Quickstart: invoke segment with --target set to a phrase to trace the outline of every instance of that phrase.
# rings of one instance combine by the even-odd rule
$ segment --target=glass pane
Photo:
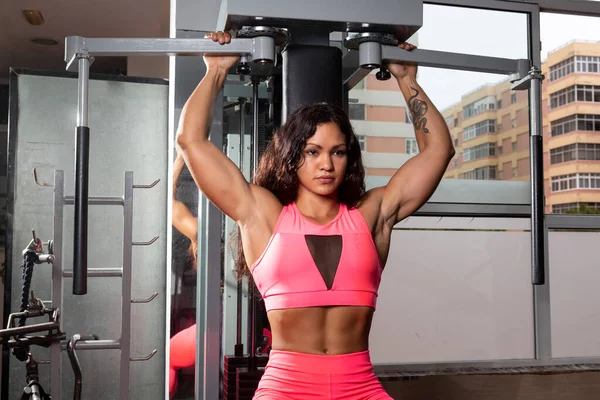
[[[568,174],[575,173],[577,185],[570,185],[566,190],[554,191],[546,184],[546,213],[563,213],[596,214],[600,206],[600,191],[591,185],[583,172],[600,172],[600,166],[596,161],[593,144],[597,142],[597,137],[600,132],[600,100],[593,99],[594,88],[600,87],[600,18],[541,13],[541,40],[543,44],[542,61],[542,71],[546,77],[543,86],[543,98],[542,102],[545,148],[552,150],[552,157],[546,155],[544,170],[546,176],[551,178],[552,182],[561,180]]]
[[[600,232],[570,232],[558,231],[549,233],[549,260],[550,276],[552,344],[552,356],[556,358],[575,357],[595,357],[600,356],[600,309],[597,305],[597,283],[600,279],[600,271],[597,267],[597,258],[595,250],[600,240]]]
[[[439,362],[514,359],[530,359],[534,357],[533,293],[530,278],[530,248],[529,219],[437,218],[412,217],[399,224],[393,232],[388,263],[383,275],[370,341],[371,356],[374,364],[399,364],[421,362]]]
[[[419,69],[418,81],[432,101],[442,114],[450,131],[457,154],[450,163],[444,178],[449,179],[512,181],[528,182],[529,178],[529,117],[527,91],[516,92],[510,91],[510,82],[502,75],[480,73],[423,67]],[[366,104],[365,119],[351,118],[357,134],[366,136],[366,151],[363,156],[369,183],[375,181],[379,184],[385,184],[398,168],[417,153],[418,149],[412,149],[411,144],[415,138],[414,128],[407,113],[406,103],[394,80],[379,82],[373,74],[366,76],[364,88],[351,90],[349,96],[351,104]]]
[[[526,14],[448,6],[425,4],[423,11],[423,26],[408,42],[418,43],[419,47],[426,49],[478,55],[508,58],[528,58],[527,41],[527,21]]]

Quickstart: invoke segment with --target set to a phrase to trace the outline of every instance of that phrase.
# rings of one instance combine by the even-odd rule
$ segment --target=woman
[[[360,147],[346,114],[337,107],[325,104],[306,105],[294,112],[274,136],[260,161],[254,184],[248,183],[235,165],[207,139],[213,104],[226,78],[227,72],[239,59],[231,56],[205,56],[207,72],[182,111],[177,140],[194,180],[205,196],[239,225],[241,239],[243,268],[251,274],[265,302],[272,333],[272,348],[267,366],[254,399],[390,399],[373,372],[368,350],[368,338],[382,270],[387,260],[392,229],[396,223],[410,215],[424,204],[438,185],[454,152],[450,136],[444,120],[416,81],[417,66],[391,63],[388,68],[397,81],[412,114],[420,153],[408,161],[396,172],[387,185],[365,192]],[[224,46],[231,41],[230,34],[220,32],[206,35]],[[415,47],[402,42],[400,48],[410,51]]]

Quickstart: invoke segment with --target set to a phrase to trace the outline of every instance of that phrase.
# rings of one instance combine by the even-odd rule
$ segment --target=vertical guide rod
[[[243,357],[242,328],[242,297],[243,295],[242,280],[238,278],[236,290],[237,294],[236,301],[236,343],[234,351],[234,355],[237,357]],[[244,154],[245,124],[245,107],[246,101],[243,97],[239,99],[240,115],[240,141],[239,160],[241,173],[244,174]]]
[[[530,157],[531,179],[531,216],[532,272],[532,285],[545,285],[545,280],[544,215],[544,195],[543,172],[543,147],[542,124],[541,99],[541,81],[543,78],[538,67],[534,66],[530,72],[530,86],[529,90],[530,102]]]
[[[54,197],[53,206],[54,210],[53,223],[53,248],[54,260],[52,264],[52,289],[51,293],[52,307],[58,309],[61,313],[59,320],[59,328],[61,332],[64,332],[62,321],[64,316],[63,311],[63,263],[62,259],[63,239],[64,188],[64,172],[61,170],[55,170],[54,179]],[[60,342],[53,342],[50,347],[51,367],[50,394],[53,399],[62,399],[62,351]]]
[[[73,273],[73,295],[87,295],[87,266],[88,222],[88,200],[89,178],[89,149],[90,131],[88,125],[88,99],[89,77],[89,58],[82,57],[78,59],[79,74],[78,79],[78,97],[75,166],[74,236]]]
[[[260,82],[259,78],[252,78],[253,92],[253,133],[251,137],[251,180],[255,182],[255,176],[258,165],[258,137],[259,131],[258,127],[259,111],[259,93],[258,91]],[[256,371],[256,301],[254,292],[254,288],[249,288],[248,292],[249,310],[248,320],[250,325],[249,329],[250,339],[247,345],[250,347],[249,368],[250,371]]]
[[[131,343],[131,300],[132,278],[132,252],[133,242],[132,238],[133,224],[133,171],[126,171],[124,180],[123,235],[123,252],[122,261],[123,265],[122,278],[122,312],[120,347],[121,351],[120,370],[120,400],[129,400],[130,396],[129,390],[130,384],[130,365]]]

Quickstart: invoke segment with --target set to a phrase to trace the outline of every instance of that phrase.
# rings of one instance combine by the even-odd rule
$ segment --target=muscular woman
[[[213,105],[231,67],[239,60],[236,56],[205,56],[207,72],[182,111],[177,140],[188,168],[202,193],[239,226],[241,251],[238,263],[240,271],[251,275],[264,300],[272,332],[272,352],[254,399],[351,399],[372,400],[389,399],[373,371],[368,348],[368,339],[382,273],[388,254],[393,226],[420,208],[435,191],[454,153],[451,138],[443,118],[417,82],[415,65],[391,64],[387,67],[395,78],[412,114],[419,153],[397,170],[387,185],[366,192],[360,146],[347,115],[338,107],[323,103],[303,106],[291,114],[284,125],[276,132],[260,160],[254,183],[247,182],[235,164],[208,140]],[[217,32],[207,36],[225,46],[231,39],[229,33]],[[410,52],[415,47],[403,42],[399,47]]]

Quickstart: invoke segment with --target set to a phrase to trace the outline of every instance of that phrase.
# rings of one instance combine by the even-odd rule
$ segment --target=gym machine
[[[87,291],[87,278],[99,272],[87,269],[87,210],[93,199],[88,196],[88,168],[90,149],[90,130],[88,119],[89,68],[95,57],[108,56],[200,56],[204,54],[240,55],[240,64],[230,73],[251,76],[253,104],[253,129],[251,148],[251,165],[255,166],[258,159],[258,89],[261,82],[280,75],[282,99],[280,124],[297,106],[314,101],[328,101],[347,107],[347,91],[376,69],[376,79],[385,80],[391,77],[385,65],[396,62],[412,62],[424,66],[510,75],[513,90],[530,90],[531,121],[532,206],[532,284],[544,285],[544,258],[542,160],[540,85],[543,77],[528,59],[508,59],[423,50],[405,51],[397,47],[398,43],[409,39],[422,25],[423,2],[419,0],[402,1],[386,0],[379,1],[377,10],[363,1],[349,0],[335,6],[315,0],[300,2],[277,0],[244,1],[228,0],[222,2],[216,30],[232,31],[234,36],[230,44],[222,46],[209,39],[152,39],[67,37],[65,44],[65,59],[68,71],[78,72],[78,108],[76,134],[75,196],[70,199],[75,208],[73,271],[73,294],[84,295]],[[222,393],[228,398],[242,399],[251,397],[267,357],[257,356],[256,301],[248,301],[250,334],[247,354],[243,350],[239,334],[242,319],[238,318],[237,342],[232,356],[225,356]],[[219,386],[207,369],[221,363],[214,359],[215,347],[219,348],[218,338],[205,333],[219,331],[214,318],[207,317],[207,309],[220,306],[220,299],[208,297],[198,315],[204,320],[198,329],[197,363],[204,367],[196,369],[197,398],[219,398]],[[97,340],[95,336],[80,337],[71,338],[73,352],[79,341],[80,348],[115,348],[116,342]],[[201,264],[198,273],[199,291],[206,293],[208,287],[215,287],[215,281]],[[343,32],[343,50],[330,46],[330,32]],[[120,343],[123,360],[121,367],[128,369],[130,346]],[[129,398],[126,382],[122,381],[121,399]],[[131,276],[126,276],[123,266],[124,293]],[[130,315],[126,309],[124,296],[123,318]],[[55,178],[55,192],[61,179]],[[238,299],[238,316],[242,308]],[[239,285],[236,289],[238,297],[241,292]]]

